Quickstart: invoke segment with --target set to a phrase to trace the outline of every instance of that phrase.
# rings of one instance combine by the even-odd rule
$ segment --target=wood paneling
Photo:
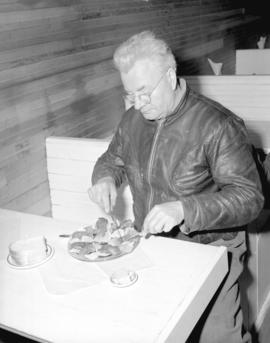
[[[183,74],[203,74],[212,73],[206,57],[223,63],[223,73],[228,74],[234,73],[236,48],[245,48],[254,37],[258,21],[257,17],[243,14],[240,1],[226,0],[151,0],[147,2],[138,0],[0,0],[0,206],[40,214],[50,214],[50,205],[46,174],[45,141],[47,136],[54,135],[76,137],[104,137],[109,135],[119,121],[124,110],[121,94],[120,78],[112,66],[112,54],[117,45],[132,34],[147,29],[153,30],[169,42],[181,63],[179,71]]]

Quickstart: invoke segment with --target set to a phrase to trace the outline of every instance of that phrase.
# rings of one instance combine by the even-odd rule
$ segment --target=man
[[[114,63],[120,74],[125,91],[125,102],[129,106],[120,123],[107,151],[98,160],[92,176],[93,187],[89,191],[89,196],[109,213],[113,210],[119,185],[127,178],[133,195],[135,223],[137,227],[145,233],[175,235],[179,238],[205,244],[224,245],[228,247],[230,270],[217,294],[191,337],[190,341],[205,343],[237,343],[250,341],[250,335],[242,330],[242,315],[239,296],[238,279],[242,271],[243,258],[246,250],[245,241],[246,224],[256,218],[263,206],[263,198],[259,179],[243,121],[221,105],[191,90],[183,79],[178,80],[176,74],[176,62],[171,50],[163,40],[156,38],[152,32],[145,31],[135,35],[118,47],[114,55]]]

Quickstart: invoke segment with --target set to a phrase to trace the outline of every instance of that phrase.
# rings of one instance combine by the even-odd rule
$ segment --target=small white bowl
[[[138,279],[138,274],[134,271],[126,269],[120,269],[114,272],[113,272],[110,278],[110,280],[114,286],[119,287],[126,287],[131,285],[135,283]]]

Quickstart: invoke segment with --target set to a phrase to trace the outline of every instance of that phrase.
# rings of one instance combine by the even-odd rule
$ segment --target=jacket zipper
[[[148,212],[149,212],[151,208],[151,204],[153,200],[153,189],[151,185],[151,178],[153,163],[156,150],[157,142],[161,129],[165,120],[165,118],[162,118],[158,123],[154,138],[150,155],[148,167],[147,178],[149,185],[150,189],[150,193],[148,203]]]

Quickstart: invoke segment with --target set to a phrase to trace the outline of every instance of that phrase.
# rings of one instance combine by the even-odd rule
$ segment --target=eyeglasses
[[[144,105],[152,103],[151,102],[151,97],[155,90],[157,89],[168,70],[161,76],[161,77],[150,93],[134,94],[124,94],[124,100],[132,106],[135,104],[136,98],[138,98],[140,102],[144,104]]]

